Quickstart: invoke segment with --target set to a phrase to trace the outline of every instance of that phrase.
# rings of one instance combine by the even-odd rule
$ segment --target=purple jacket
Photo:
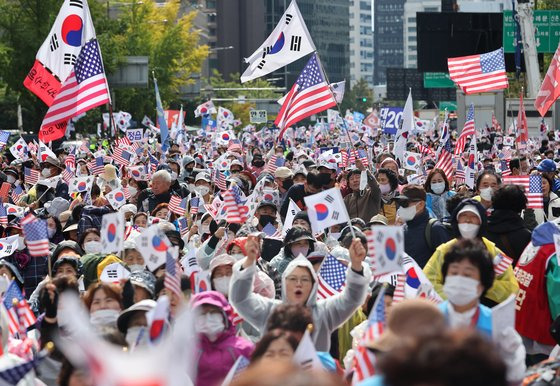
[[[193,309],[205,304],[217,306],[222,309],[227,322],[225,331],[213,342],[210,342],[205,335],[199,335],[200,339],[197,348],[197,362],[196,366],[197,370],[196,386],[211,386],[220,385],[223,380],[239,356],[242,355],[249,358],[254,348],[253,344],[246,339],[236,336],[235,327],[232,322],[233,318],[233,309],[226,299],[221,293],[214,291],[207,291],[194,295],[191,300],[191,304]]]

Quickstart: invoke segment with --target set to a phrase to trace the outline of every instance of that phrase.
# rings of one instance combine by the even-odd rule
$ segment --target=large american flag
[[[474,106],[475,105],[471,104],[467,113],[466,120],[465,124],[461,133],[456,143],[454,153],[456,155],[460,155],[464,150],[466,143],[470,136],[475,135],[474,111]]]
[[[33,185],[37,184],[40,175],[39,171],[25,167],[24,168],[24,183],[28,184]]]
[[[450,77],[466,94],[478,93],[507,88],[508,84],[507,75],[505,69],[505,64],[503,48],[488,53],[466,56],[462,57],[448,58],[448,65]]]
[[[321,67],[319,59],[315,52],[311,57],[297,79],[290,91],[286,96],[279,113],[274,123],[281,129],[278,138],[281,139],[286,129],[297,122],[305,118],[318,113],[336,105],[336,101],[329,86],[326,82]]]
[[[36,323],[36,319],[28,304],[20,290],[14,279],[4,294],[3,304],[7,310],[10,334],[14,334],[28,328],[28,327]]]
[[[231,224],[232,223],[243,223],[247,220],[247,216],[248,209],[242,201],[240,188],[236,185],[232,184],[231,188],[224,193],[223,198],[223,208],[226,212],[226,221]]]
[[[170,211],[178,215],[179,216],[184,216],[186,211],[187,202],[187,198],[180,198],[182,197],[176,195],[172,195],[169,202],[169,206],[168,207]]]
[[[534,209],[543,209],[544,205],[543,204],[542,177],[539,175],[532,175],[528,176],[527,175],[523,176],[507,176],[503,177],[503,184],[511,184],[518,185],[524,188],[528,203],[527,207]]]
[[[320,268],[318,274],[318,284],[317,299],[326,299],[339,293],[343,288],[346,278],[346,266],[340,262],[332,255],[328,255],[325,259]]]
[[[98,43],[96,39],[92,39],[85,44],[82,48],[73,69],[68,77],[64,82],[43,120],[42,127],[48,127],[61,122],[65,122],[74,117],[96,107],[110,102],[110,97]]]
[[[277,157],[276,155],[272,155],[269,160],[266,168],[269,173],[274,174],[277,168],[285,165],[285,159],[282,157]]]

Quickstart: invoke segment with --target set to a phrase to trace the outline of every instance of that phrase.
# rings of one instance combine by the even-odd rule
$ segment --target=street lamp
[[[211,52],[215,52],[219,51],[226,50],[234,49],[234,46],[227,46],[223,47],[218,47],[210,48],[209,51]]]

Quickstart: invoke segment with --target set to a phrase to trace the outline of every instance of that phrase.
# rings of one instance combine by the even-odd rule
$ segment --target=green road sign
[[[457,104],[456,102],[448,101],[443,101],[439,103],[439,109],[440,111],[444,111],[447,108],[448,111],[456,111],[457,109]]]
[[[455,86],[453,81],[449,77],[449,73],[439,72],[426,72],[423,74],[424,84],[424,88],[454,88]]]
[[[537,52],[542,53],[554,53],[556,50],[560,41],[560,10],[538,10],[533,12],[533,22],[535,29],[535,37],[537,48]],[[503,39],[504,53],[515,53],[515,32],[512,11],[504,11],[503,24]]]

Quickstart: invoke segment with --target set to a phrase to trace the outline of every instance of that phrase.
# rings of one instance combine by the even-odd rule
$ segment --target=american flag
[[[115,147],[125,146],[129,146],[132,144],[128,137],[126,135],[121,137],[115,141]]]
[[[212,179],[216,186],[222,191],[227,190],[226,180],[224,174],[220,171],[218,169],[214,169],[212,177]]]
[[[318,273],[318,284],[317,299],[326,299],[341,292],[346,280],[346,266],[339,261],[333,255],[328,255],[323,262]]]
[[[317,54],[313,54],[300,74],[290,91],[286,96],[279,113],[275,121],[276,126],[280,127],[280,132],[277,138],[281,139],[286,129],[297,122],[305,118],[318,113],[336,105],[336,101],[328,84],[326,83]]]
[[[265,226],[262,230],[263,233],[265,233],[267,239],[275,239],[284,241],[283,240],[282,233],[282,229],[276,228],[273,224],[269,223],[265,225]]]
[[[186,218],[182,217],[178,219],[179,231],[180,229],[181,236],[185,236],[189,231],[188,222]]]
[[[223,208],[226,212],[226,221],[231,224],[232,223],[243,223],[247,220],[247,216],[248,209],[242,201],[240,188],[233,183],[229,190],[226,191],[223,196]]]
[[[121,189],[124,195],[126,200],[129,200],[131,196],[130,193],[128,186],[124,187],[121,188]]]
[[[119,148],[115,148],[113,154],[113,159],[117,164],[127,167],[130,163],[130,159],[131,161],[132,154],[125,150]]]
[[[0,202],[0,225],[4,226],[8,225],[8,218],[7,211],[3,203]]]
[[[111,102],[98,43],[96,39],[90,39],[82,48],[73,69],[68,77],[64,82],[43,120],[42,127],[48,127],[61,122],[65,122],[74,117],[96,107]]]
[[[368,321],[367,328],[364,334],[363,341],[364,345],[368,345],[374,342],[380,337],[384,330],[386,321],[384,295],[385,297],[385,286],[379,292],[373,306],[369,316]]]
[[[26,329],[36,323],[36,319],[27,302],[14,279],[9,286],[4,295],[3,305],[5,306],[8,315],[9,329],[10,334],[14,334]]]
[[[31,212],[21,220],[21,223],[24,237],[30,254],[35,257],[48,256],[49,254],[49,243],[46,220],[37,219]]]
[[[180,271],[178,268],[178,264],[171,254],[172,253],[167,252],[166,257],[164,285],[165,288],[180,297],[182,297],[181,285],[180,280]]]
[[[406,275],[404,274],[399,274],[401,273],[397,274],[397,280],[395,288],[393,297],[392,304],[395,304],[405,299],[405,287]]]
[[[370,166],[369,165],[369,162],[367,154],[368,153],[364,150],[359,149],[358,151],[357,149],[357,158],[361,161],[363,166],[366,167]]]
[[[505,69],[505,65],[503,48],[487,53],[467,56],[463,57],[448,58],[448,65],[450,77],[466,94],[478,93],[507,88],[508,84],[507,75]]]
[[[91,174],[94,175],[99,175],[104,173],[104,158],[105,157],[101,156],[94,159],[90,167]]]
[[[459,184],[463,184],[465,181],[465,170],[460,159],[457,160],[455,175],[455,181],[457,185]]]
[[[239,139],[230,139],[228,146],[228,151],[238,152],[239,153],[243,153],[241,142],[240,143]]]
[[[159,165],[159,161],[151,154],[149,154],[150,164],[151,168],[151,172],[154,173]]]
[[[338,166],[342,168],[346,167],[348,164],[348,153],[345,149],[341,150],[341,161]]]
[[[24,182],[28,184],[33,185],[37,184],[40,175],[39,171],[25,167],[24,170]]]
[[[427,158],[431,158],[435,159],[436,157],[435,152],[429,147],[425,146],[421,144],[418,144],[417,147],[419,152],[422,154]]]
[[[509,160],[500,160],[500,169],[502,176],[502,177],[511,176],[512,173],[509,167]]]
[[[529,176],[507,176],[503,178],[503,184],[512,184],[521,186],[524,188],[528,203],[527,207],[534,209],[543,209],[544,205],[543,204],[542,177],[539,175],[531,175]]]
[[[62,176],[63,180],[68,184],[69,183],[71,179],[75,178],[75,174],[73,170],[70,167],[66,166],[64,172],[63,170]]]
[[[493,261],[494,270],[496,277],[501,275],[506,271],[508,267],[512,265],[513,259],[501,253],[498,253],[495,257]]]
[[[71,168],[73,171],[76,167],[76,161],[75,154],[72,152],[66,156],[64,162],[65,166]]]
[[[461,133],[456,143],[454,153],[456,155],[460,155],[464,150],[467,141],[471,136],[475,134],[474,111],[474,106],[475,105],[471,104],[467,113],[466,120],[465,124]]]
[[[452,155],[451,140],[449,137],[441,150],[439,156],[439,158],[435,166],[436,169],[442,169],[449,181],[453,176],[453,166]]]
[[[184,216],[186,211],[187,202],[187,198],[182,198],[176,195],[172,195],[169,202],[169,207],[168,205],[169,210],[176,214],[180,216]]]
[[[277,157],[276,155],[272,155],[267,164],[266,168],[269,173],[274,174],[277,168],[285,165],[285,159],[282,157]]]
[[[190,200],[190,214],[193,215],[197,214],[199,210],[200,200],[200,198],[198,197],[192,197]]]
[[[21,198],[25,193],[25,192],[21,186],[20,185],[16,185],[13,189],[11,195],[11,196],[13,203],[17,205],[17,204]]]
[[[30,371],[38,366],[49,354],[48,350],[44,349],[41,352],[34,354],[32,358],[30,356],[29,358],[25,357],[26,361],[0,371],[0,379],[6,382],[10,385],[15,385],[19,383]],[[22,345],[22,349],[25,349],[26,345]]]
[[[375,369],[376,359],[375,354],[368,349],[368,348],[358,344],[355,354],[354,359],[354,367],[355,371],[353,377],[352,384],[354,385],[360,383],[366,379],[371,377],[376,373]]]
[[[0,131],[0,149],[4,148],[6,145],[9,139],[10,133],[6,131]]]

